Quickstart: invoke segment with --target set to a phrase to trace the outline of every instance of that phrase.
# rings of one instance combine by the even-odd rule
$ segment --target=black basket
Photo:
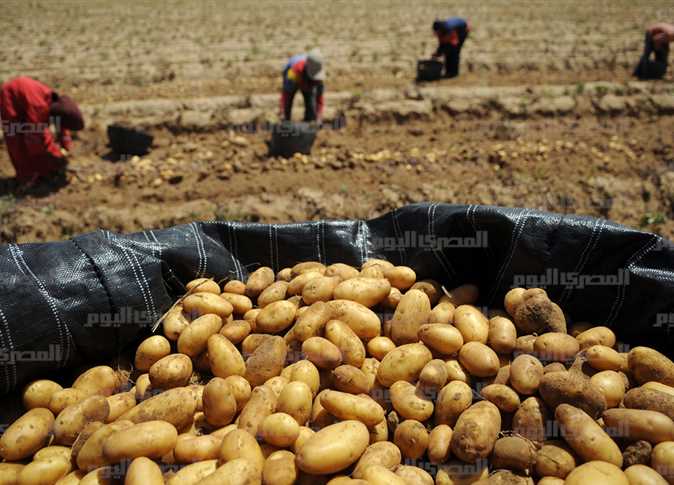
[[[136,155],[141,156],[148,153],[153,141],[153,136],[143,131],[120,125],[115,124],[107,126],[107,131],[110,147],[116,154],[123,155]]]
[[[429,60],[419,60],[417,63],[417,81],[432,81],[440,79],[442,78],[443,63],[436,60],[431,59]]]
[[[310,154],[318,132],[318,127],[317,123],[284,121],[272,126],[272,137],[269,143],[269,156],[292,157],[295,153],[306,154]]]

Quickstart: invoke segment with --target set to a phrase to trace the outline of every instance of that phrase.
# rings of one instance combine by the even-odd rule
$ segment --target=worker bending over
[[[445,20],[436,20],[433,24],[433,29],[434,33],[438,39],[438,47],[432,57],[437,58],[444,55],[445,61],[445,77],[450,78],[456,77],[459,73],[460,57],[460,53],[464,43],[470,31],[470,27],[465,19],[458,17],[452,17]]]
[[[324,100],[323,96],[325,72],[322,59],[318,53],[312,53],[292,56],[283,71],[283,85],[280,104],[283,120],[291,120],[293,100],[297,91],[301,91],[304,99],[305,110],[304,121],[314,121],[321,120],[324,106]]]
[[[644,51],[638,64],[634,71],[634,76],[644,80],[653,79],[659,79],[663,78],[667,70],[669,48],[669,44],[674,41],[674,25],[665,23],[657,23],[652,25],[646,30],[644,46]]]

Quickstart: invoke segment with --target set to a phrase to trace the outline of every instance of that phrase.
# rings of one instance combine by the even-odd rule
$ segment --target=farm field
[[[42,185],[27,191],[17,190],[6,151],[0,139],[0,242],[57,240],[100,228],[125,232],[212,218],[268,222],[289,222],[327,218],[369,218],[416,201],[519,206],[600,216],[674,238],[674,79],[671,68],[663,82],[635,82],[630,74],[641,52],[644,27],[653,21],[674,19],[674,1],[498,1],[414,2],[392,1],[286,2],[200,1],[6,1],[0,27],[0,81],[27,74],[78,100],[89,126],[78,135],[65,186]],[[326,85],[328,126],[320,133],[312,155],[283,160],[267,158],[265,123],[275,121],[281,68],[289,56],[318,46],[325,56],[328,73]],[[433,18],[460,15],[469,19],[473,29],[462,53],[462,74],[458,79],[420,85],[413,84],[416,60],[428,56],[436,46],[430,28]],[[113,121],[146,128],[156,137],[153,151],[145,158],[111,161],[104,128]]]

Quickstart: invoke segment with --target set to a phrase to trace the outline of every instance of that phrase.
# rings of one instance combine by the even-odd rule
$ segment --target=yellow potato
[[[496,469],[502,469],[511,470],[524,473],[533,467],[535,460],[535,445],[527,439],[517,436],[507,436],[496,439],[490,459],[492,466]]]
[[[616,342],[616,337],[613,331],[606,327],[601,326],[597,327],[593,327],[578,334],[576,337],[580,345],[581,350],[597,345],[603,345],[609,347],[613,347]]]
[[[293,277],[289,282],[287,290],[287,295],[292,296],[301,295],[306,284],[311,280],[323,277],[323,274],[320,272],[311,270],[313,271],[308,271]]]
[[[223,320],[218,315],[212,314],[205,314],[192,321],[190,325],[182,331],[177,342],[177,348],[179,352],[193,358],[206,351],[209,338],[219,332],[223,325]]]
[[[420,421],[408,419],[402,422],[395,428],[393,440],[396,446],[400,449],[402,456],[413,460],[421,458],[426,452],[429,442],[429,435],[424,425]],[[367,473],[367,468],[365,472]]]
[[[345,280],[359,276],[359,271],[352,266],[342,263],[335,263],[328,266],[325,271],[325,276],[337,276],[344,280]]]
[[[513,431],[534,442],[541,442],[545,440],[548,425],[550,421],[549,417],[549,412],[543,400],[537,397],[529,397],[523,401],[513,416],[512,425]]]
[[[478,301],[479,294],[479,290],[477,286],[472,284],[465,284],[449,290],[446,295],[447,301],[451,303],[456,307],[463,305],[471,305]]]
[[[646,347],[636,347],[629,352],[628,357],[629,371],[636,381],[640,384],[650,381],[654,381],[669,386],[674,386],[674,362],[664,355],[653,349]]]
[[[615,431],[614,436],[624,437],[631,441],[644,440],[654,444],[666,441],[674,441],[674,421],[666,415],[656,411],[645,410],[641,409],[622,409],[616,408],[604,411],[602,416],[605,426]]]
[[[274,271],[268,267],[261,267],[251,273],[247,281],[245,290],[247,295],[252,298],[256,298],[268,287],[275,281]]]
[[[457,380],[462,382],[469,383],[471,379],[467,371],[461,364],[457,359],[450,359],[445,361],[446,366],[448,374],[448,382],[450,381]]]
[[[489,319],[489,326],[487,343],[492,349],[498,353],[503,353],[507,354],[512,352],[516,348],[517,340],[517,333],[515,325],[507,318],[499,316]]]
[[[651,467],[641,464],[636,464],[625,469],[624,472],[628,479],[630,485],[667,485],[668,483],[662,476]]]
[[[35,461],[51,457],[58,456],[65,458],[69,460],[72,452],[70,447],[57,445],[52,445],[41,449],[33,455],[33,460]]]
[[[382,386],[389,387],[395,382],[401,380],[412,382],[416,381],[424,366],[432,359],[432,355],[429,349],[424,345],[420,343],[413,343],[399,346],[387,354],[381,362],[377,372],[377,380]]]
[[[35,408],[48,408],[52,397],[56,392],[64,390],[61,385],[53,381],[45,379],[41,379],[32,382],[23,389],[22,400],[24,407],[28,410]]]
[[[445,462],[449,456],[451,439],[453,432],[452,428],[445,424],[439,424],[432,429],[429,435],[429,441],[427,453],[431,463],[436,464]]]
[[[370,388],[370,384],[368,376],[358,368],[350,365],[341,365],[334,369],[331,376],[332,380],[332,387],[336,390],[353,394],[367,393]]]
[[[396,310],[397,306],[402,298],[402,292],[396,288],[392,287],[386,299],[381,303],[385,308],[389,310]]]
[[[622,467],[623,457],[621,451],[611,438],[589,415],[580,409],[567,404],[560,404],[555,411],[555,417],[561,428],[564,439],[577,454],[585,461],[599,460],[611,463],[619,467]]]
[[[159,335],[154,335],[144,340],[139,346],[136,351],[134,364],[136,368],[141,371],[147,372],[154,363],[171,353],[171,347],[168,339]]]
[[[139,457],[132,461],[126,474],[124,485],[163,485],[164,481],[161,469],[155,462],[145,457]]]
[[[166,481],[167,485],[194,485],[200,482],[205,477],[214,473],[217,468],[217,459],[213,459],[194,463],[178,469],[175,474]]]
[[[670,485],[674,483],[674,441],[660,443],[654,447],[651,456],[651,467],[668,481]]]
[[[555,332],[549,332],[538,336],[534,342],[534,351],[539,360],[546,362],[556,361],[559,362],[568,362],[573,361],[580,348],[578,341],[573,337],[565,333]]]
[[[460,348],[459,355],[459,360],[462,365],[471,375],[479,377],[488,377],[497,374],[500,367],[498,356],[491,348],[484,344],[477,341],[469,341]]]
[[[437,281],[430,279],[427,279],[416,282],[414,285],[412,285],[411,289],[419,290],[424,292],[428,296],[430,303],[431,307],[435,305],[439,302],[441,296],[445,296],[440,285]],[[455,304],[451,300],[450,303]]]
[[[318,392],[320,385],[320,375],[316,366],[308,360],[304,359],[292,364],[283,369],[281,375],[287,378],[290,382],[297,381],[305,383],[310,389],[313,396]]]
[[[318,368],[325,369],[333,369],[342,363],[342,354],[338,347],[328,340],[322,337],[311,337],[302,343],[302,352],[308,360],[315,364]]]
[[[61,456],[54,456],[40,460],[32,461],[20,470],[17,483],[21,485],[32,485],[53,484],[66,475],[71,471],[71,464],[69,460]]]
[[[674,397],[674,387],[668,386],[654,381],[645,382],[641,387],[645,389],[649,389],[662,392],[670,395]]]
[[[176,445],[178,433],[173,425],[164,421],[147,421],[115,432],[106,439],[103,444],[103,455],[112,463],[127,459],[133,459],[138,457],[159,458],[173,450]]]
[[[394,342],[390,338],[382,336],[378,336],[368,341],[367,346],[367,351],[370,355],[379,360],[382,360],[387,353],[393,350],[396,346]]]
[[[67,407],[57,416],[54,422],[54,444],[71,445],[85,425],[93,421],[98,421],[103,422],[107,419],[109,412],[109,405],[105,397],[101,395],[93,395],[80,402]]]
[[[86,471],[90,471],[111,463],[104,455],[103,450],[103,446],[106,440],[113,434],[119,431],[132,427],[133,423],[129,421],[118,421],[118,422],[107,424],[97,429],[86,439],[76,455],[76,463],[78,468]]]
[[[119,420],[128,420],[135,423],[140,423],[148,421],[159,420],[165,421],[171,424],[180,430],[185,428],[191,426],[197,403],[195,394],[190,388],[178,388],[170,389],[147,399],[137,405],[119,417]]]
[[[394,266],[396,267],[384,269],[384,277],[389,281],[391,286],[401,290],[405,290],[411,287],[416,281],[416,274],[412,268],[405,266]]]
[[[292,331],[293,337],[298,341],[303,342],[309,338],[319,335],[331,317],[331,309],[325,302],[317,301],[312,304],[296,319],[296,323]]]
[[[531,395],[535,393],[539,386],[543,375],[543,366],[537,358],[531,355],[525,354],[517,356],[510,365],[510,384],[518,393],[526,395]]]
[[[434,478],[427,472],[417,466],[399,465],[395,470],[395,475],[402,478],[407,485],[434,485]]]
[[[21,471],[25,466],[25,465],[17,463],[0,463],[0,484],[5,485],[18,485],[18,478]]]
[[[233,312],[233,306],[223,298],[218,295],[210,293],[198,293],[191,294],[184,298],[182,302],[183,312],[194,318],[208,314],[213,314],[218,315],[223,320],[228,318]]]
[[[419,376],[419,384],[423,387],[433,389],[438,389],[444,386],[448,379],[448,372],[447,367],[444,361],[440,359],[433,359],[424,366]]]
[[[454,456],[468,463],[474,463],[478,460],[486,458],[492,451],[501,427],[501,416],[497,406],[487,401],[480,401],[470,407],[459,416],[453,431],[451,442],[451,450]]]
[[[121,382],[120,375],[108,366],[98,366],[90,369],[81,374],[73,383],[72,388],[78,389],[85,392],[88,395],[96,395],[109,396],[119,391],[123,383]]]
[[[391,339],[398,345],[414,343],[419,341],[418,335],[420,327],[427,322],[431,311],[431,304],[427,294],[420,290],[412,289],[406,292],[402,297],[396,308],[393,316],[391,320]]]
[[[80,470],[76,470],[69,473],[63,477],[58,480],[54,485],[79,485],[86,474],[86,473]]]
[[[288,283],[284,281],[276,281],[268,286],[261,292],[257,298],[257,304],[259,308],[263,308],[271,303],[284,300],[286,296],[288,285]]]
[[[293,485],[298,475],[298,471],[295,462],[295,454],[286,450],[280,450],[274,452],[267,457],[265,461],[262,475],[263,483],[267,485]]]
[[[248,380],[252,387],[262,384],[269,379],[280,374],[285,364],[287,353],[287,347],[282,337],[276,336],[265,340],[247,359],[245,365],[246,369],[244,377]]]
[[[42,408],[35,408],[28,411],[10,425],[4,432],[0,438],[0,456],[7,461],[19,461],[31,456],[39,449],[46,445],[54,426],[54,416],[48,409]]]
[[[624,356],[608,346],[598,345],[594,345],[584,350],[584,354],[588,364],[597,370],[602,371],[602,370],[627,371],[627,362]]]
[[[193,369],[192,362],[189,356],[180,353],[169,355],[160,359],[151,366],[148,373],[151,385],[153,389],[168,389],[187,386],[192,375]]]
[[[243,341],[251,332],[251,324],[245,320],[235,320],[230,322],[225,323],[219,332],[222,336],[223,335],[235,345],[237,345]]]
[[[302,292],[302,298],[305,304],[310,305],[318,301],[326,302],[332,299],[336,288],[343,280],[339,277],[322,276],[317,278],[313,278],[304,285]]]
[[[366,426],[373,426],[380,422],[384,419],[385,415],[383,408],[376,402],[372,399],[365,397],[332,390],[327,390],[320,396],[320,404],[331,414],[341,420],[355,420],[363,422]]]
[[[513,413],[520,407],[520,400],[518,395],[514,390],[507,386],[502,384],[491,384],[484,387],[480,392],[483,397],[497,406],[502,411],[506,413]]]
[[[340,320],[350,327],[359,338],[364,339],[369,339],[380,335],[381,329],[381,323],[379,317],[371,310],[365,306],[353,301],[339,300],[333,300],[327,303],[332,315],[332,319]]]
[[[209,424],[220,427],[230,424],[232,422],[237,411],[237,403],[231,387],[225,379],[218,377],[213,377],[206,385],[203,391],[203,407],[205,417]]]
[[[387,441],[372,443],[367,447],[356,464],[352,474],[352,478],[363,478],[365,469],[373,465],[379,465],[391,470],[400,464],[402,459],[400,450],[394,443]]]
[[[246,431],[253,436],[257,436],[258,428],[265,417],[273,413],[276,406],[277,397],[273,390],[267,386],[258,386],[252,390],[251,397],[241,411],[238,420],[238,427],[242,430]]]
[[[260,435],[265,442],[279,448],[287,448],[292,446],[298,438],[300,426],[294,418],[287,413],[277,412],[266,417],[262,423],[260,429]]]
[[[260,446],[253,435],[242,429],[238,429],[230,432],[223,439],[219,457],[220,463],[225,463],[231,460],[242,458],[250,462],[257,471],[258,475],[262,473],[265,459]]]
[[[243,315],[252,309],[253,303],[249,297],[244,295],[241,295],[234,293],[223,292],[220,296],[231,304],[233,308],[233,313],[239,315]]]
[[[590,379],[590,383],[601,392],[605,399],[608,407],[609,408],[617,407],[621,402],[625,393],[625,382],[623,377],[617,372],[609,370],[605,370],[593,375]]]
[[[167,313],[162,322],[163,331],[166,338],[172,341],[177,341],[181,332],[189,325],[189,321],[184,313],[184,309],[182,304],[178,304],[171,308]]]
[[[218,295],[220,294],[220,288],[217,282],[212,279],[208,278],[198,278],[191,281],[187,283],[186,288],[190,293],[210,293]]]
[[[507,292],[504,298],[504,307],[507,312],[510,316],[514,316],[517,308],[523,301],[523,296],[526,290],[523,288],[513,288]]]
[[[418,337],[426,346],[435,351],[444,354],[450,355],[459,351],[464,343],[463,337],[457,328],[452,325],[436,323],[425,324],[420,326],[418,332]]]
[[[301,471],[314,475],[324,475],[338,472],[348,467],[359,459],[369,444],[369,433],[367,427],[359,421],[347,420],[326,427],[320,430],[306,441],[297,452],[296,463]]]
[[[315,434],[314,430],[308,427],[304,426],[300,426],[300,429],[298,437],[293,445],[293,453],[298,453],[298,451],[304,444],[309,438]]]
[[[447,462],[439,465],[436,477],[436,485],[469,485],[483,480],[489,478],[489,470],[487,460],[480,460],[473,464],[469,464],[453,459],[452,459]]]
[[[575,469],[568,475],[565,481],[565,485],[583,485],[597,483],[608,485],[631,485],[624,472],[617,466],[609,462],[599,461],[588,461]]]
[[[225,337],[219,334],[215,334],[210,336],[207,343],[208,353],[208,359],[213,375],[224,378],[234,375],[244,376],[246,371],[246,366],[243,358],[236,347]]]
[[[246,284],[241,281],[237,280],[228,280],[222,289],[222,292],[234,293],[237,294],[244,295],[246,290]],[[216,293],[220,295],[220,292]]]
[[[274,334],[282,331],[289,327],[293,322],[295,318],[297,309],[294,304],[286,300],[282,300],[271,303],[264,307],[257,316],[255,322],[257,332]]]
[[[451,303],[447,301],[441,301],[434,307],[433,307],[429,315],[428,322],[431,323],[437,323],[450,324],[453,322],[453,318],[455,310],[455,306]]]
[[[465,383],[461,381],[455,380],[450,382],[440,390],[435,405],[435,425],[444,424],[454,426],[458,418],[464,411],[470,407],[473,397],[472,389]]]
[[[249,460],[242,458],[236,458],[228,461],[217,468],[212,474],[208,475],[199,481],[199,485],[220,485],[225,483],[228,485],[246,485],[260,483],[262,470],[253,465]]]
[[[487,344],[489,333],[489,321],[478,309],[470,305],[462,305],[457,307],[454,313],[454,318],[453,323],[462,335],[464,342],[478,342],[483,344]]]
[[[325,326],[325,338],[331,342],[340,350],[342,358],[342,362],[357,367],[361,366],[365,358],[366,352],[363,343],[355,332],[350,327],[340,320],[329,320]]]
[[[557,477],[563,479],[576,467],[576,460],[571,450],[563,443],[559,441],[551,441],[546,443],[536,452],[535,469],[536,473],[540,476],[544,476]]]
[[[390,388],[390,397],[393,407],[398,415],[406,419],[416,420],[422,422],[427,420],[433,415],[434,409],[433,401],[426,396],[421,388],[419,389],[414,385],[406,381],[396,381]]]

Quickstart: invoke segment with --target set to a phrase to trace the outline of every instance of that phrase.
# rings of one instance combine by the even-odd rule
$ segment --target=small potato
[[[386,299],[381,303],[386,309],[395,311],[402,298],[402,292],[396,288],[392,287]]]
[[[264,386],[270,387],[277,397],[281,395],[280,394],[285,385],[289,383],[289,379],[285,377],[280,375],[272,377],[263,383]]]
[[[606,327],[601,326],[597,327],[593,327],[580,333],[576,337],[580,345],[581,350],[597,345],[603,345],[609,347],[613,347],[616,342],[616,337],[613,331]]]
[[[518,393],[526,395],[533,395],[537,390],[543,376],[543,366],[537,358],[531,355],[523,354],[516,357],[512,362],[510,366],[510,384]]]
[[[186,288],[190,294],[197,293],[210,293],[218,295],[220,294],[220,288],[217,282],[212,279],[208,278],[198,278],[187,283]]]
[[[107,397],[109,413],[105,423],[109,423],[114,421],[137,404],[136,398],[134,392],[129,391],[120,393]]]
[[[451,450],[454,456],[468,463],[474,463],[479,459],[484,459],[491,453],[501,427],[501,416],[497,406],[487,401],[480,401],[470,407],[460,415],[454,428],[451,443]]]
[[[54,422],[54,444],[72,445],[80,432],[85,425],[93,421],[105,422],[109,413],[109,405],[105,397],[98,395],[93,395],[80,402],[65,408],[56,418]]]
[[[42,408],[35,408],[28,411],[10,425],[4,432],[0,438],[0,456],[7,461],[21,461],[31,456],[38,450],[47,444],[50,435],[54,425],[54,416],[48,409]]]
[[[553,332],[549,332],[538,336],[534,342],[534,351],[539,360],[543,362],[572,362],[580,349],[578,341],[573,337],[565,333]]]
[[[293,485],[298,475],[298,471],[295,462],[295,456],[292,452],[285,450],[279,450],[269,455],[265,460],[262,477],[264,485]]]
[[[345,300],[333,300],[327,303],[332,315],[332,319],[340,320],[350,327],[359,338],[364,339],[369,339],[380,335],[381,329],[381,322],[378,316],[371,310],[365,306],[353,301]]]
[[[623,401],[625,408],[642,409],[661,412],[674,420],[674,396],[657,390],[641,387],[632,389],[625,394]]]
[[[192,375],[193,370],[191,358],[184,354],[170,354],[154,363],[149,370],[149,378],[153,389],[169,389],[177,387],[183,387],[187,385]]]
[[[85,435],[81,447],[77,441],[73,446],[72,458],[77,467],[87,472],[108,464],[109,463],[103,453],[103,446],[105,441],[113,434],[117,432],[132,427],[133,423],[129,421],[121,421],[98,427],[86,427],[78,437],[78,442]],[[94,430],[89,434],[92,429]]]
[[[48,408],[52,396],[57,392],[63,390],[61,385],[53,381],[45,379],[41,379],[32,382],[23,389],[22,400],[24,407],[28,410],[35,408]]]
[[[628,359],[629,371],[636,381],[640,384],[650,381],[654,381],[669,386],[674,386],[674,362],[664,355],[653,349],[646,347],[636,347],[629,352]]]
[[[194,485],[200,482],[201,479],[214,473],[217,468],[217,460],[213,459],[194,463],[178,469],[175,474],[167,480],[167,485]]]
[[[454,426],[458,418],[464,411],[470,407],[473,397],[472,389],[464,382],[455,380],[450,382],[440,390],[435,405],[435,425],[444,424]]]
[[[209,336],[207,343],[208,358],[213,375],[224,378],[234,375],[244,376],[246,372],[246,365],[241,355],[236,347],[225,337],[219,334]]]
[[[223,335],[235,345],[239,344],[250,334],[251,330],[250,323],[245,320],[233,320],[233,321],[225,323],[220,330],[219,333]]]
[[[368,341],[367,346],[367,350],[368,354],[379,360],[382,360],[388,352],[392,351],[396,346],[394,342],[387,337],[382,336],[378,336]]]
[[[636,409],[622,409],[616,408],[604,411],[602,417],[606,427],[611,429],[616,433],[611,435],[626,438],[631,441],[644,440],[654,444],[666,441],[674,441],[674,421],[666,415],[656,411]]]
[[[645,383],[641,387],[644,389],[648,389],[662,392],[671,395],[669,396],[674,396],[674,387],[668,386],[654,381],[650,381]]]
[[[363,478],[365,470],[372,465],[379,465],[391,470],[400,464],[402,459],[400,449],[395,445],[388,441],[383,441],[374,443],[369,445],[358,461],[352,473],[352,478]]]
[[[367,484],[374,485],[408,485],[409,482],[383,466],[374,463],[366,468],[363,473],[363,478]]]
[[[490,384],[483,388],[480,393],[484,398],[497,406],[502,412],[511,413],[515,412],[520,407],[520,399],[516,392],[506,385],[498,384]]]
[[[296,306],[292,303],[286,300],[282,300],[271,303],[264,307],[257,316],[255,321],[256,331],[264,333],[273,334],[281,332],[286,329],[291,325],[295,318],[297,310]]]
[[[411,287],[416,281],[416,274],[412,268],[405,266],[396,266],[384,270],[384,277],[389,281],[391,286],[401,290],[405,290]]]
[[[599,371],[608,370],[619,371],[617,370],[627,371],[627,362],[619,353],[610,347],[599,345],[595,345],[585,349],[584,354],[587,361],[590,366]]]
[[[495,469],[501,468],[523,472],[530,469],[533,465],[536,457],[534,444],[527,439],[517,436],[506,436],[496,440],[491,457],[491,461]]]
[[[82,373],[73,383],[72,387],[83,391],[88,395],[94,395],[109,396],[119,391],[122,385],[120,375],[109,366],[96,366]]]
[[[390,394],[393,407],[398,414],[404,418],[423,422],[430,418],[433,414],[434,408],[433,401],[426,396],[423,391],[407,381],[398,381],[390,387]]]
[[[441,424],[434,427],[431,431],[429,437],[429,441],[427,453],[431,463],[436,464],[445,462],[449,456],[451,439],[453,433],[452,428],[445,424]]]
[[[369,398],[331,390],[327,390],[320,395],[320,405],[331,414],[341,420],[356,420],[361,422],[368,426],[374,426],[378,423],[384,420],[385,414],[383,408],[372,399]]]
[[[435,305],[439,302],[441,296],[444,296],[440,285],[437,281],[430,279],[427,279],[416,282],[414,285],[412,285],[411,289],[423,291],[428,296],[431,307]],[[451,300],[450,303],[455,304]]]
[[[668,482],[657,472],[652,468],[648,466],[639,464],[628,467],[624,471],[624,472],[628,479],[630,485],[667,485]]]
[[[453,321],[455,309],[455,306],[451,303],[447,301],[440,301],[436,306],[432,308],[428,319],[429,323],[434,323],[451,324]]]
[[[315,364],[318,368],[325,369],[333,369],[341,364],[342,360],[342,354],[338,347],[328,340],[321,337],[311,337],[302,343],[302,352],[308,360]]]
[[[512,321],[504,317],[497,316],[490,319],[489,322],[488,338],[487,343],[492,349],[498,353],[502,353],[506,354],[510,353],[516,348],[517,338],[517,333],[516,328]]]
[[[232,422],[237,411],[237,403],[232,392],[232,388],[226,380],[218,377],[213,377],[205,386],[203,392],[203,404],[204,414],[208,423],[214,426],[221,427],[229,424]]]
[[[159,420],[166,421],[181,430],[186,428],[192,425],[197,403],[194,392],[188,388],[174,388],[153,396],[143,401],[120,416],[118,420],[128,420],[135,423],[139,423],[147,421]]]
[[[174,449],[177,441],[177,430],[172,424],[162,421],[147,421],[116,432],[109,436],[103,443],[103,455],[112,463],[127,459],[133,459],[138,457],[159,458]]]
[[[427,322],[431,311],[431,304],[427,294],[420,290],[411,289],[404,294],[396,308],[393,316],[391,320],[391,339],[398,345],[413,343],[419,340],[418,334],[421,326]]]
[[[302,292],[302,298],[305,304],[310,305],[318,301],[326,302],[332,299],[336,288],[342,281],[342,279],[338,277],[322,276],[323,277],[313,278],[304,285]]]
[[[546,403],[551,409],[555,409],[559,404],[564,403],[571,404],[581,409],[590,415],[592,418],[597,419],[606,408],[606,401],[602,393],[599,389],[592,386],[591,382],[581,371],[575,363],[570,370],[566,372],[559,372],[549,373],[542,376],[538,390],[540,395]]]
[[[189,321],[184,313],[183,304],[177,304],[168,311],[162,322],[163,331],[166,338],[172,341],[177,341],[182,331],[189,325]]]
[[[234,293],[223,292],[220,296],[231,304],[233,308],[233,313],[237,315],[243,315],[253,308],[253,304],[250,298],[244,295],[241,295]]]
[[[395,474],[403,479],[407,485],[432,485],[435,483],[433,477],[426,471],[421,468],[416,466],[401,465],[395,468]]]
[[[467,383],[470,383],[471,379],[467,371],[461,364],[457,359],[450,359],[445,362],[448,373],[448,382],[451,381],[456,380]]]
[[[256,331],[256,323],[257,317],[261,311],[263,309],[259,308],[255,308],[243,314],[243,319],[249,323],[251,327],[251,331],[254,332]]]
[[[381,362],[377,372],[377,381],[382,385],[389,388],[395,381],[404,380],[411,382],[416,381],[424,366],[433,359],[430,351],[425,345],[418,343],[412,343],[399,346],[387,354]]]
[[[292,277],[309,272],[319,272],[320,274],[324,274],[326,270],[326,266],[318,261],[305,261],[294,265],[291,270]]]
[[[534,354],[534,343],[537,337],[534,335],[524,335],[517,338],[515,352],[514,350],[514,355],[517,356],[521,354]]]
[[[71,470],[71,464],[68,459],[61,456],[53,456],[40,460],[36,460],[29,463],[20,470],[18,477],[17,483],[22,485],[45,484],[51,484],[55,483],[61,478],[68,474]]]
[[[304,359],[288,366],[283,370],[281,375],[289,379],[290,382],[298,381],[306,384],[309,388],[313,396],[318,392],[320,385],[320,375],[316,366],[308,360]]]
[[[251,273],[246,283],[246,295],[252,298],[256,298],[268,287],[274,282],[275,278],[273,270],[268,267],[261,267]]]
[[[265,442],[279,448],[288,448],[294,444],[299,435],[299,425],[295,419],[291,416],[281,412],[277,412],[266,417],[262,423],[260,429],[260,435]]]
[[[419,382],[423,388],[438,389],[444,386],[448,380],[448,371],[445,362],[440,359],[433,359],[424,366],[419,376]]]
[[[212,314],[206,314],[195,319],[188,327],[183,330],[178,339],[177,344],[178,353],[179,352],[193,358],[207,350],[208,342],[209,338],[219,332],[223,325],[223,320],[218,315]]]
[[[289,282],[287,290],[287,296],[301,296],[304,288],[309,281],[319,278],[323,277],[323,274],[317,271],[309,271],[293,277]]]
[[[488,377],[497,374],[500,367],[497,354],[489,347],[484,344],[477,341],[469,341],[460,348],[459,355],[459,361],[468,371],[471,375],[479,377]]]
[[[416,420],[408,419],[399,424],[396,428],[394,434],[394,442],[399,449],[404,457],[411,459],[419,459],[425,454],[429,443],[429,436],[428,432],[422,423]]]
[[[523,296],[526,290],[523,288],[514,288],[507,292],[504,298],[504,307],[506,311],[510,316],[514,316],[517,307],[521,304],[523,300]]]
[[[327,267],[325,271],[325,276],[336,276],[341,278],[339,279],[345,280],[359,276],[359,271],[352,266],[342,263],[335,263]]]
[[[565,481],[565,485],[583,485],[597,483],[608,485],[631,485],[624,472],[616,465],[602,461],[588,461],[575,469],[568,475]]]
[[[225,378],[225,381],[229,387],[232,394],[236,402],[237,411],[240,411],[250,399],[252,390],[250,385],[246,379],[238,375],[233,375]]]
[[[136,369],[145,372],[147,372],[154,363],[171,353],[171,349],[170,342],[165,337],[158,335],[154,335],[144,340],[139,346],[136,352],[134,362]]]
[[[265,460],[260,446],[254,437],[249,433],[240,429],[229,432],[223,439],[220,455],[219,459],[221,463],[240,458],[248,460],[260,474],[262,472]]]
[[[222,292],[232,293],[241,295],[245,295],[246,285],[242,281],[238,280],[228,280],[222,289]],[[221,294],[220,290],[217,294]]]
[[[186,296],[182,301],[183,311],[188,315],[195,318],[208,314],[213,314],[218,315],[223,320],[228,318],[233,312],[233,306],[227,301],[218,295],[210,293],[197,293]]]
[[[433,350],[442,354],[451,355],[459,351],[464,344],[464,340],[460,331],[452,325],[446,324],[429,323],[420,326],[418,332],[418,338],[427,346]]]
[[[622,453],[616,444],[606,432],[583,410],[567,404],[560,404],[555,411],[555,417],[561,428],[564,439],[577,454],[585,461],[599,460],[608,462],[620,467],[623,460]]]
[[[276,281],[264,289],[257,298],[257,304],[259,308],[263,308],[271,303],[277,301],[281,301],[285,299],[288,286],[288,283],[284,281]]]
[[[659,444],[654,447],[651,456],[651,467],[668,481],[670,485],[674,482],[674,441],[667,442],[664,442]]]
[[[332,371],[332,377],[333,387],[337,390],[353,394],[368,393],[370,386],[368,377],[359,368],[349,365],[340,365]]]
[[[187,434],[183,434],[178,436],[177,442],[173,453],[176,462],[188,464],[206,460],[217,459],[221,448],[222,438],[214,435],[204,435],[196,436]]]
[[[535,464],[535,471],[538,476],[548,476],[561,478],[565,478],[576,466],[576,460],[571,450],[563,443],[559,441],[546,442],[536,453]]]
[[[519,331],[524,334],[541,334],[547,332],[556,332],[567,333],[565,316],[559,306],[553,302],[542,292],[535,292],[531,289],[523,294],[523,300],[518,306],[513,316],[514,322]]]
[[[365,358],[365,348],[363,343],[355,332],[350,327],[340,320],[329,320],[325,326],[325,338],[331,342],[340,350],[342,357],[342,361],[347,364],[357,367],[361,366]]]
[[[164,481],[162,471],[159,466],[153,461],[145,457],[139,457],[132,461],[126,473],[124,485],[163,485]]]
[[[296,455],[307,440],[316,433],[313,429],[305,426],[300,426],[300,429],[298,437],[293,445],[293,451]]]
[[[285,363],[287,355],[287,347],[285,342],[282,337],[276,336],[264,341],[248,358],[245,363],[246,369],[244,376],[253,387],[262,384],[270,378],[280,375]]]
[[[545,440],[547,432],[547,427],[550,420],[549,412],[544,402],[539,397],[529,397],[523,401],[513,417],[512,424],[512,428],[514,432],[534,442],[541,442]]]
[[[612,408],[617,407],[621,403],[625,393],[625,383],[623,377],[617,372],[609,370],[599,372],[591,377],[590,380],[591,385],[597,388],[605,398],[608,408]]]
[[[226,461],[220,461],[221,465],[211,474],[206,476],[197,483],[200,485],[220,485],[225,483],[228,485],[244,485],[260,483],[262,469],[255,466],[249,460],[242,458],[239,458]]]
[[[463,337],[463,342],[478,342],[484,344],[488,342],[489,328],[489,321],[478,309],[470,305],[462,305],[457,307],[454,313],[454,326],[459,330]]]
[[[313,475],[324,475],[338,472],[348,467],[359,459],[369,444],[369,433],[367,427],[359,421],[347,420],[325,427],[312,436],[302,445],[297,454],[296,462],[300,470]]]
[[[257,436],[258,428],[265,417],[273,413],[276,406],[276,403],[278,398],[271,388],[267,386],[258,386],[252,390],[251,397],[243,408],[238,418],[238,427],[242,430],[246,431],[253,436]]]

